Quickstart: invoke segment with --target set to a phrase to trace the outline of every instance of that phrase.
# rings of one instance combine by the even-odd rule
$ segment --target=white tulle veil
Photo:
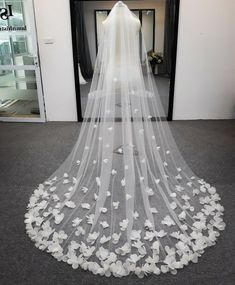
[[[207,247],[215,244],[219,231],[225,229],[222,217],[224,208],[219,204],[220,198],[213,187],[192,173],[179,152],[166,121],[161,120],[164,114],[157,88],[150,69],[139,21],[125,4],[118,2],[113,8],[103,24],[103,33],[99,48],[86,110],[79,137],[70,155],[57,171],[34,191],[29,203],[25,221],[27,232],[37,247],[50,253],[57,259],[71,264],[74,269],[80,267],[91,271],[95,274],[119,277],[134,273],[141,277],[148,273],[161,274],[169,271],[174,274],[191,261],[195,263]]]

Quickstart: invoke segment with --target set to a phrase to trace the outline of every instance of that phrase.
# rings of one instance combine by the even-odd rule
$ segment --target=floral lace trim
[[[157,274],[169,272],[176,274],[178,270],[189,264],[189,262],[197,263],[199,258],[204,252],[205,248],[214,245],[221,231],[225,229],[225,224],[222,219],[224,208],[218,202],[220,198],[215,189],[203,181],[199,180],[201,186],[200,190],[208,193],[208,196],[200,197],[199,201],[202,206],[202,210],[192,217],[196,220],[190,228],[192,232],[188,233],[189,227],[185,224],[181,226],[182,232],[178,231],[167,233],[164,230],[154,231],[151,222],[147,220],[145,222],[145,230],[144,242],[141,238],[141,230],[131,230],[130,241],[115,249],[114,253],[105,248],[105,243],[110,242],[118,244],[121,233],[115,233],[111,236],[107,236],[103,235],[100,239],[101,246],[98,250],[94,244],[100,234],[99,232],[94,232],[88,235],[87,243],[72,240],[66,248],[61,247],[63,243],[69,236],[62,230],[58,232],[50,226],[50,220],[44,221],[48,215],[53,214],[55,224],[59,224],[64,218],[64,214],[57,209],[51,209],[51,212],[45,212],[42,218],[39,212],[47,208],[48,202],[47,200],[49,195],[42,184],[36,189],[31,197],[28,207],[28,211],[25,215],[25,221],[27,233],[38,249],[45,250],[58,260],[63,261],[71,265],[75,270],[79,267],[90,271],[94,274],[109,276],[122,277],[134,273],[140,278],[150,273]],[[162,260],[160,258],[160,245],[159,238],[163,238],[168,235],[176,240],[175,247],[165,246],[166,257]],[[73,227],[77,227],[76,236],[85,235],[85,231],[80,225],[81,219],[77,218],[73,221]],[[171,226],[176,224],[168,214],[161,222],[164,225]],[[127,228],[128,222],[127,219],[120,222],[120,228],[122,232]],[[152,254],[148,255],[144,245],[146,241],[150,242]],[[75,208],[76,206],[73,201],[67,201],[66,206],[70,208]],[[186,216],[185,211],[177,216],[182,222]],[[90,215],[87,220],[88,224],[92,224],[94,216]],[[98,262],[89,261],[89,257],[97,257]],[[102,225],[104,229],[109,226],[105,220]],[[84,209],[89,209],[89,204],[84,203]],[[197,188],[193,195],[198,195],[200,192]],[[137,249],[138,254],[132,252],[132,248]],[[176,205],[172,202],[170,207],[174,209]],[[114,202],[114,207],[118,208],[118,202]],[[124,262],[122,261],[124,256],[128,255]],[[183,199],[187,202],[187,194]],[[108,211],[105,207],[100,211]],[[55,190],[51,187],[51,193]],[[83,192],[87,191],[84,186]],[[57,199],[56,194],[53,200]],[[137,217],[139,213],[134,213]],[[153,212],[157,209],[153,208]]]

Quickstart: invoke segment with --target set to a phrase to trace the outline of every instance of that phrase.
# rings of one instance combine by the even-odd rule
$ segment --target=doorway
[[[147,44],[148,57],[154,59],[151,65],[156,84],[158,88],[162,104],[165,112],[162,119],[172,120],[174,95],[176,61],[177,47],[178,25],[179,10],[180,0],[157,0],[153,1],[124,1],[136,16],[139,17]],[[74,64],[75,82],[77,99],[78,121],[82,121],[86,106],[87,99],[92,79],[92,72],[94,65],[97,52],[97,47],[99,40],[99,29],[100,21],[103,21],[108,15],[112,7],[117,1],[84,1],[70,0],[72,33]]]

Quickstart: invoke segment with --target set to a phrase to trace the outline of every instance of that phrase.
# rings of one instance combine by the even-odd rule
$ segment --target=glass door
[[[41,76],[38,55],[37,39],[36,34],[34,14],[33,0],[0,0],[0,121],[10,121],[41,122],[45,121],[45,115],[41,81]]]

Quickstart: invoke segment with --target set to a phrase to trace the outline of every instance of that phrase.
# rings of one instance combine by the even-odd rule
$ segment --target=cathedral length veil
[[[113,8],[103,24],[103,36],[100,44],[86,110],[79,137],[70,155],[56,172],[36,189],[30,199],[25,220],[27,233],[39,249],[44,250],[60,261],[68,262],[75,269],[79,267],[99,275],[122,277],[134,272],[139,278],[149,273],[159,274],[169,272],[176,274],[178,269],[182,268],[191,261],[196,263],[206,248],[215,244],[220,230],[224,229],[225,225],[222,218],[224,209],[219,203],[220,199],[214,187],[192,173],[180,154],[169,129],[168,122],[159,120],[164,114],[154,80],[151,74],[139,21],[125,4],[118,2]]]

